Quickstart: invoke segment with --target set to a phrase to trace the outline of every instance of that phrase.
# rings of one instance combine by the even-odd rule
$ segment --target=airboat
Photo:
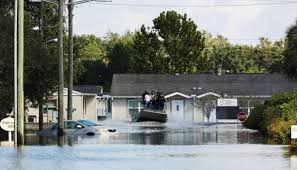
[[[150,109],[142,109],[138,115],[137,114],[136,122],[147,121],[155,121],[165,123],[167,120],[167,115],[165,111]]]

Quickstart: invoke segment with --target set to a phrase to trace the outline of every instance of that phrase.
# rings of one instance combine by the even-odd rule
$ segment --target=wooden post
[[[24,145],[24,89],[23,91],[24,85],[23,81],[24,75],[23,77],[24,61],[24,0],[18,0],[18,61],[17,66],[18,64],[17,73],[17,118],[18,116],[17,123],[17,146],[21,146]]]
[[[63,94],[64,84],[64,80],[63,57],[63,16],[64,4],[64,0],[59,0],[59,17],[58,36],[58,44],[59,62],[59,69],[58,67],[59,75],[58,96],[58,136],[63,136],[64,134],[64,114],[63,99],[64,95]]]

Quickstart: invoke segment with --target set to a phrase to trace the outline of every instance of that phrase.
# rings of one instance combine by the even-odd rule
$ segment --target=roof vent
[[[192,87],[192,90],[202,90],[202,87]]]

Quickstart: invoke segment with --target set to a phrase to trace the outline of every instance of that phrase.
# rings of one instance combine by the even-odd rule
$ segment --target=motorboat
[[[139,114],[138,114],[136,118],[136,122],[147,121],[154,121],[163,122],[163,123],[167,121],[167,115],[165,111],[156,110],[150,109],[142,109]]]

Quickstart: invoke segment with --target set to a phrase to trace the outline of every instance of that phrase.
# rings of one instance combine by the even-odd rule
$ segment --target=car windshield
[[[98,126],[100,125],[96,123],[89,120],[79,120],[77,121],[86,126]]]
[[[81,125],[76,121],[65,121],[64,128],[67,129],[75,129],[79,126],[77,125]],[[86,124],[85,126],[87,126]]]

